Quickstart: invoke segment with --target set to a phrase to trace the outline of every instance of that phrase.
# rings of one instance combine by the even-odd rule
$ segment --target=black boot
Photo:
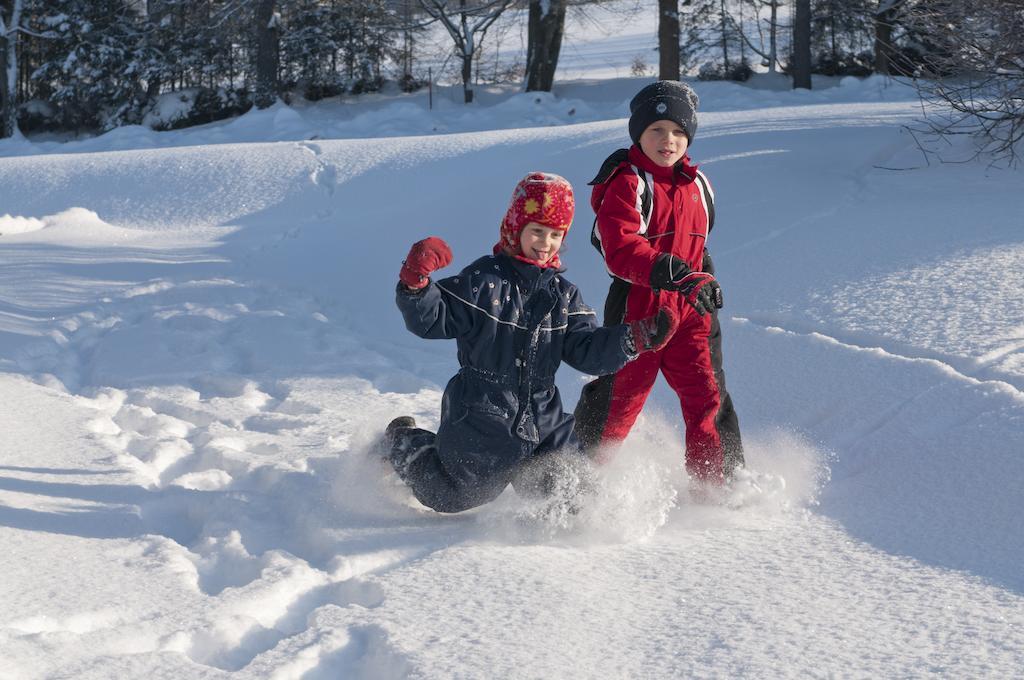
[[[402,429],[415,428],[415,420],[409,416],[401,416],[392,420],[386,427],[384,433],[372,446],[370,450],[383,459],[390,461],[396,438]]]
[[[388,442],[392,441],[397,430],[404,428],[413,428],[417,426],[414,418],[410,416],[401,416],[392,420],[387,426],[385,430],[385,438]]]
[[[386,427],[384,434],[378,442],[378,448],[382,456],[390,459],[392,454],[396,439],[401,433],[404,430],[415,428],[416,424],[414,418],[410,416],[401,416],[393,419]]]

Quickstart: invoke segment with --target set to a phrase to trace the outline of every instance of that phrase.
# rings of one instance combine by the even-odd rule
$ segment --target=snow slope
[[[681,466],[681,424],[671,394],[659,384],[638,428],[603,477],[599,498],[575,521],[547,517],[509,491],[491,506],[449,517],[421,509],[365,450],[391,416],[408,413],[433,426],[443,386],[457,365],[452,344],[419,340],[405,332],[392,301],[395,276],[410,242],[433,233],[449,241],[460,264],[490,250],[514,181],[533,168],[564,174],[580,192],[607,153],[625,141],[624,103],[642,80],[575,85],[593,119],[516,123],[521,95],[447,119],[456,134],[365,138],[372,117],[327,123],[326,109],[253,113],[234,122],[162,135],[134,129],[69,144],[11,141],[0,144],[0,502],[0,678],[790,677],[941,676],[1012,677],[1024,666],[1024,536],[1017,525],[1024,468],[1023,201],[1020,171],[924,162],[902,126],[919,110],[900,87],[848,81],[807,94],[698,84],[706,108],[692,153],[714,181],[718,208],[712,248],[726,297],[723,321],[728,379],[742,421],[751,471],[718,505],[691,501]],[[583,200],[562,261],[591,304],[599,307],[608,280],[586,234],[592,216]],[[381,119],[412,120],[405,103],[381,99],[364,106]],[[566,367],[558,379],[569,408],[585,378]],[[557,95],[541,103],[556,113],[570,103]]]

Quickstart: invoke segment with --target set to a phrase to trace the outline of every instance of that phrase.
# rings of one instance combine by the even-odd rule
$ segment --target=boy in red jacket
[[[714,222],[714,195],[708,180],[686,154],[697,129],[697,96],[687,84],[661,80],[642,89],[630,103],[629,133],[634,145],[611,154],[593,181],[592,205],[596,216],[592,241],[600,249],[613,280],[605,306],[604,324],[612,325],[646,317],[662,306],[671,306],[681,318],[677,332],[663,349],[643,355],[614,374],[601,377],[585,386],[575,413],[580,443],[598,459],[608,455],[608,445],[621,442],[632,428],[660,371],[680,399],[685,427],[687,473],[699,480],[720,484],[744,463],[738,419],[726,389],[722,364],[720,328],[716,312],[722,305],[722,294],[705,247]]]

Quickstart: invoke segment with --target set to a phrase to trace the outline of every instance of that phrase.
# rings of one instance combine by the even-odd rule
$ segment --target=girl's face
[[[547,263],[558,251],[562,243],[565,232],[559,229],[550,228],[535,222],[529,222],[523,228],[520,235],[520,247],[522,255],[528,259],[536,260],[541,264]]]
[[[650,160],[660,167],[672,167],[684,156],[688,147],[688,139],[684,129],[672,121],[666,120],[659,120],[648,126],[641,135],[639,141],[641,149]]]

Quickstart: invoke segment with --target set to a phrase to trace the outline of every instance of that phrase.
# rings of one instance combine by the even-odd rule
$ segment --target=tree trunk
[[[564,31],[567,0],[531,0],[529,6],[528,33],[528,48],[526,70],[526,91],[543,91],[550,92],[552,89]]]
[[[0,42],[0,76],[2,80],[0,84],[0,139],[11,137],[13,133],[13,127],[11,123],[11,112],[15,106],[10,94],[9,71],[7,62],[8,44],[9,39],[6,34],[6,26],[1,16],[0,18]],[[6,9],[0,4],[0,13]]]
[[[874,19],[875,38],[874,43],[874,69],[877,74],[890,75],[892,70],[892,57],[893,53],[892,40],[893,25],[895,20],[895,10],[891,7],[875,14]]]
[[[680,76],[680,32],[678,0],[658,0],[659,15],[658,28],[659,60],[659,80],[678,80]]]
[[[720,12],[721,28],[722,44],[724,71],[727,75],[730,70],[730,64],[728,50],[728,32],[727,11],[725,5],[725,0],[720,0]]]
[[[469,29],[467,13],[465,12],[466,0],[460,0],[460,7],[463,11],[460,14],[461,35],[465,37],[462,46],[462,75],[464,90],[464,103],[469,104],[473,102],[474,94],[472,87],[472,61],[475,50],[475,34]]]
[[[462,56],[462,70],[461,68],[464,90],[464,103],[469,104],[473,102],[474,94],[471,81],[472,75],[472,63],[473,57],[472,53],[464,53]]]
[[[17,78],[18,74],[16,49],[18,34],[16,30],[20,23],[22,0],[0,0],[0,138],[7,138],[17,135]]]
[[[739,41],[740,55],[740,66],[747,64],[746,51],[746,44],[742,37]],[[744,26],[744,7],[745,3],[740,2],[738,7],[739,13],[739,26]]]
[[[777,0],[771,0],[770,5],[771,13],[769,39],[770,48],[769,49],[769,73],[777,73],[778,54],[777,49],[777,37],[778,27],[777,18],[779,3]]]
[[[258,0],[255,10],[255,24],[256,52],[255,61],[256,83],[254,95],[254,102],[257,108],[263,109],[272,105],[277,99],[279,92],[278,72],[279,68],[279,31],[275,14],[275,0]]]
[[[792,66],[793,88],[812,89],[811,77],[811,52],[810,41],[811,23],[810,0],[796,0],[793,30],[793,61]]]
[[[835,14],[833,13],[830,18],[830,36],[831,56],[834,64],[838,63],[837,32],[837,30]]]
[[[154,26],[158,26],[166,15],[166,11],[163,3],[154,0],[150,0],[146,8],[148,21]],[[151,75],[147,82],[147,86],[146,97],[148,101],[153,101],[160,95],[162,84],[159,76]]]

